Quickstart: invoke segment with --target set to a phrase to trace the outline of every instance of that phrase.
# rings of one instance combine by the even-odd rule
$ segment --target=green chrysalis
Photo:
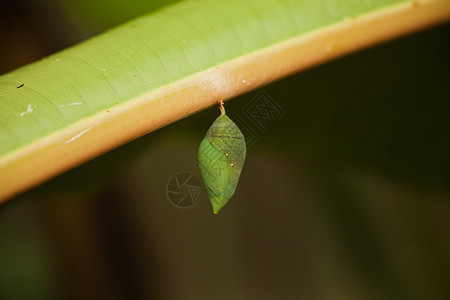
[[[225,114],[222,100],[220,104],[221,115],[215,120],[202,141],[199,148],[198,159],[200,170],[207,192],[209,198],[213,208],[214,214],[217,214],[233,195],[235,191],[244,162],[246,154],[246,145],[243,135],[235,123]]]

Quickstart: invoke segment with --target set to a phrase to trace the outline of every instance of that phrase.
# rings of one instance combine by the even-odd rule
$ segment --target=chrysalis
[[[207,192],[209,198],[213,208],[214,214],[217,214],[233,195],[235,191],[244,162],[246,154],[246,145],[243,135],[235,123],[225,114],[222,100],[220,104],[221,115],[215,120],[202,141],[199,148],[198,159],[200,170]]]

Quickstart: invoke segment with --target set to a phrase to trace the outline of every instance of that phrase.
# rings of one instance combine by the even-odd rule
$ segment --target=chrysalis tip
[[[218,211],[214,211],[214,215],[218,215]]]

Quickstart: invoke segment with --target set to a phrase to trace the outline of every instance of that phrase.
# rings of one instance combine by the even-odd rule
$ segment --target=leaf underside
[[[202,75],[196,81],[213,90],[221,90],[226,98],[249,90],[294,71],[288,61],[276,66],[277,70],[287,69],[279,75],[253,83],[251,77],[262,75],[249,72],[249,77],[239,82],[243,88],[227,91],[230,83],[208,71],[232,62],[244,68],[248,59],[253,59],[262,51],[322,29],[345,24],[351,21],[402,4],[409,4],[413,7],[432,2],[443,3],[441,7],[448,13],[450,8],[445,0],[414,1],[394,0],[323,0],[319,1],[295,0],[265,0],[193,1],[181,2],[136,19],[77,45],[4,75],[0,77],[0,200],[39,183],[125,142],[204,108],[213,103],[200,104],[203,96],[195,97],[197,90],[190,91],[189,97],[176,97],[177,106],[167,106],[165,93],[184,80],[198,74]],[[136,107],[136,101],[145,95],[160,94],[158,100],[148,100],[151,110],[143,110],[139,118],[129,113],[129,108]],[[191,111],[176,111],[177,107],[190,104]],[[115,113],[114,122],[108,123],[108,112]],[[76,143],[87,136],[91,137],[85,145]],[[151,126],[143,123],[153,119],[158,123]],[[89,126],[75,127],[88,119]],[[173,109],[174,116],[160,116]],[[188,90],[187,86],[180,86],[179,91]],[[134,126],[143,128],[133,131]],[[266,61],[260,61],[260,65],[264,66]],[[29,172],[29,167],[37,172]],[[359,39],[351,38],[352,43]]]

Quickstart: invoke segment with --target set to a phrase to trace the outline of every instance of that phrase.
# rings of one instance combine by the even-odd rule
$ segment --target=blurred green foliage
[[[87,26],[93,28],[93,31],[103,31],[123,23],[136,17],[161,8],[182,0],[154,0],[150,1],[142,0],[117,1],[97,0],[93,1],[91,0],[60,0],[59,2],[70,11],[74,18],[83,23],[81,26]]]

